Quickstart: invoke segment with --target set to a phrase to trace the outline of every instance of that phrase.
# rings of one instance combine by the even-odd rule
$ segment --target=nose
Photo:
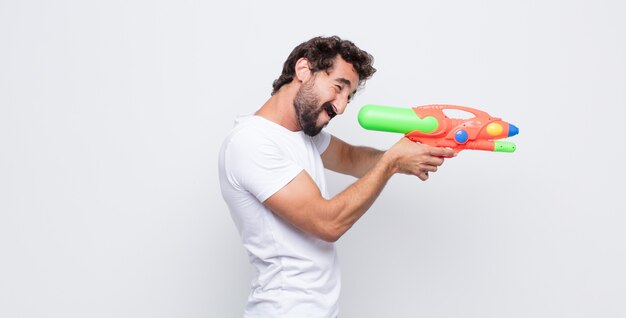
[[[348,97],[343,96],[343,93],[340,97],[339,95],[338,97],[333,104],[335,108],[336,113],[339,115],[343,114],[349,102]]]
[[[338,103],[336,104],[335,105],[335,112],[339,115],[343,114],[346,108],[347,104]]]

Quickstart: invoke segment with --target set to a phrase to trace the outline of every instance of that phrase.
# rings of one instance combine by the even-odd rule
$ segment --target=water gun
[[[437,147],[450,148],[457,153],[463,150],[468,149],[510,153],[516,151],[516,145],[512,142],[496,140],[517,135],[519,131],[517,127],[498,118],[493,117],[483,111],[464,106],[446,105],[435,104],[408,108],[404,108],[376,105],[364,105],[358,113],[358,121],[363,128],[371,130],[402,133],[412,141]],[[445,109],[470,113],[473,117],[465,119],[455,118],[450,118],[444,114]]]

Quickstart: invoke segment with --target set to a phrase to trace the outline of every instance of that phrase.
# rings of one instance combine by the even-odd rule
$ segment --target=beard
[[[294,101],[294,106],[299,125],[304,133],[309,136],[315,136],[321,132],[321,131],[328,123],[318,126],[317,123],[319,116],[323,111],[327,112],[331,118],[335,116],[333,106],[329,101],[319,106],[320,102],[318,97],[315,93],[313,87],[315,83],[311,80],[301,86],[296,95]]]

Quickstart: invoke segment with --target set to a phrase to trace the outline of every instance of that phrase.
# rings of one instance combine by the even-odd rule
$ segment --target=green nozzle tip
[[[514,143],[505,141],[495,141],[494,152],[504,152],[511,153],[515,151],[516,150],[516,146]]]

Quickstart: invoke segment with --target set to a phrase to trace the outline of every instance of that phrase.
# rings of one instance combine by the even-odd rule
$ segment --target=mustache
[[[329,102],[327,102],[322,105],[322,109],[324,109],[331,119],[335,117],[337,114],[334,109],[334,106]]]

